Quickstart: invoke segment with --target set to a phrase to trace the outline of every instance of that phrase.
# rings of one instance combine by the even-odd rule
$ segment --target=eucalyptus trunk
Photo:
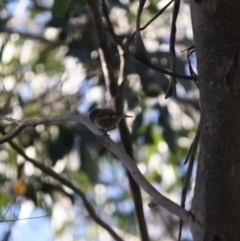
[[[195,1],[191,0],[191,11],[193,27],[195,49],[197,58],[200,93],[201,109],[200,140],[200,155],[198,165],[196,182],[191,212],[195,220],[191,226],[194,241],[240,241],[240,63],[239,58],[240,36],[240,2],[237,0],[209,0]]]

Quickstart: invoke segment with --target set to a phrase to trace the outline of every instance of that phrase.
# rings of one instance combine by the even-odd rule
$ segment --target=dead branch
[[[59,122],[71,122],[80,123],[85,125],[97,136],[97,140],[119,158],[127,169],[131,174],[135,181],[150,195],[154,202],[154,203],[163,207],[177,216],[185,222],[191,221],[189,213],[186,210],[163,195],[153,187],[141,173],[132,158],[127,154],[123,148],[111,140],[109,136],[103,135],[104,133],[100,130],[86,117],[79,115],[62,115],[64,116],[43,117],[35,119],[26,120],[20,121],[18,126],[14,130],[0,138],[0,143],[8,142],[21,133],[25,128],[30,127],[35,127],[41,124],[49,124]],[[37,161],[35,165],[43,168]],[[47,168],[45,171],[47,172],[51,170],[53,174],[52,170]],[[1,119],[6,120],[3,116],[0,116]],[[67,180],[61,176],[62,180]]]

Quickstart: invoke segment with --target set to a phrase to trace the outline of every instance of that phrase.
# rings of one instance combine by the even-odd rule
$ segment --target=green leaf
[[[53,4],[52,9],[53,14],[58,15],[64,15],[67,11],[69,8],[69,4],[67,0],[55,0]]]

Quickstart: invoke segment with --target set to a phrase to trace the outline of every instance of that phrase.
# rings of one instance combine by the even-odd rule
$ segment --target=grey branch
[[[104,136],[97,136],[98,141],[118,157],[131,174],[135,180],[144,190],[147,193],[151,196],[155,204],[159,205],[165,208],[180,218],[185,222],[189,222],[190,215],[189,214],[186,210],[179,205],[175,203],[161,194],[158,190],[153,187],[142,174],[134,162],[127,154],[122,147],[118,145],[109,138],[110,137]]]
[[[79,115],[63,115],[61,116],[43,117],[35,119],[25,120],[19,121],[17,126],[14,130],[0,138],[0,144],[11,140],[21,133],[25,128],[30,127],[34,127],[41,124],[47,124],[61,122],[73,122],[83,124],[89,128],[97,136],[97,140],[119,158],[138,184],[143,188],[145,192],[149,194],[153,200],[155,204],[159,205],[165,208],[177,216],[181,219],[186,223],[191,221],[189,213],[183,208],[169,199],[164,196],[156,189],[151,185],[141,173],[134,162],[127,154],[122,147],[117,144],[110,139],[109,136],[103,135],[105,133],[100,130],[86,117]],[[0,119],[6,120],[6,118],[0,115]]]
[[[22,148],[19,147],[16,143],[12,141],[8,141],[9,145],[20,155],[39,169],[44,173],[50,176],[64,185],[68,187],[75,192],[75,193],[79,195],[83,202],[83,204],[87,210],[92,219],[98,224],[109,232],[110,235],[117,241],[123,241],[123,240],[109,225],[98,216],[93,207],[86,197],[86,196],[83,191],[72,182],[63,176],[57,173],[49,167],[31,158],[24,152]],[[3,130],[0,126],[0,132],[2,132],[3,134]]]
[[[17,127],[12,131],[0,138],[0,144],[1,144],[8,141],[13,139],[21,133],[25,128],[30,127],[36,127],[37,125],[46,124],[56,123],[65,122],[73,122],[83,124],[89,128],[94,134],[98,135],[102,135],[105,133],[104,132],[100,130],[90,121],[88,117],[86,117],[79,115],[61,115],[59,116],[43,117],[35,119],[21,120],[23,121],[15,120],[15,119],[3,116],[0,116],[0,119],[12,122],[17,123]]]

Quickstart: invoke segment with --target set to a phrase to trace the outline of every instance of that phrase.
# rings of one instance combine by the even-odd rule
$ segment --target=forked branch
[[[79,115],[65,115],[61,116],[45,117],[34,119],[19,121],[19,124],[14,130],[0,138],[0,143],[11,141],[15,137],[21,133],[25,128],[30,127],[34,127],[41,124],[47,124],[59,122],[66,122],[66,121],[84,124],[86,126],[95,134],[97,135],[97,140],[119,158],[135,180],[144,190],[146,192],[150,195],[154,202],[154,203],[163,207],[177,216],[185,222],[189,222],[190,215],[186,210],[163,195],[155,188],[146,179],[139,170],[134,162],[128,155],[123,148],[114,142],[109,136],[103,135],[104,133],[100,130],[86,117]],[[6,120],[6,117],[0,116],[1,119]]]

